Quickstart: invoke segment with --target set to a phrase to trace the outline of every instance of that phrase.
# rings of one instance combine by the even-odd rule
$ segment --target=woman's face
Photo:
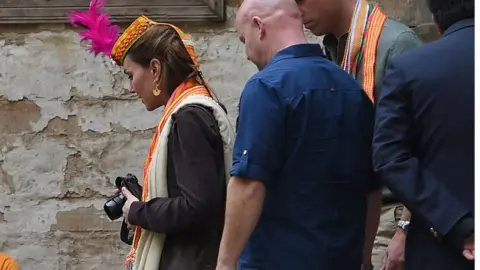
[[[155,87],[162,91],[159,80],[161,68],[159,61],[155,59],[152,61],[150,67],[146,68],[135,62],[127,55],[125,58],[123,65],[125,72],[128,76],[130,81],[130,87],[129,91],[136,94],[142,101],[148,111],[152,111],[166,104],[168,98],[165,92],[161,91],[160,95],[156,96],[153,93]]]

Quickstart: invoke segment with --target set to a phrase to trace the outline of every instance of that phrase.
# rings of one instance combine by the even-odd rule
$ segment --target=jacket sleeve
[[[409,31],[405,31],[400,34],[392,45],[392,46],[389,50],[388,59],[387,63],[388,62],[398,55],[415,48],[421,47],[423,43],[416,33],[412,30],[407,30]]]
[[[225,195],[226,190],[225,183],[220,184],[218,178],[218,155],[224,155],[217,150],[221,140],[214,117],[205,110],[194,107],[184,107],[177,113],[175,127],[172,131],[174,135],[169,137],[173,142],[170,149],[177,179],[182,196],[174,198],[153,198],[147,202],[135,202],[131,205],[128,217],[128,221],[133,225],[137,225],[144,229],[160,233],[171,233],[204,226],[213,220],[218,220],[218,216],[224,211]]]
[[[394,59],[387,67],[386,75],[383,88],[377,106],[373,143],[373,158],[375,174],[412,212],[418,218],[424,223],[435,238],[442,239],[449,233],[457,234],[451,239],[463,239],[458,237],[459,231],[466,233],[466,229],[458,230],[458,228],[464,225],[470,214],[468,209],[463,205],[427,170],[422,166],[421,162],[413,153],[413,121],[410,104],[410,83],[405,80],[402,69],[397,67]],[[456,240],[455,246],[464,245]]]
[[[375,83],[375,100],[378,102],[384,79],[386,69],[386,65],[394,58],[399,55],[412,49],[420,47],[422,44],[422,42],[416,33],[412,30],[402,31],[398,36],[391,44],[388,49],[386,56],[386,60],[384,65],[378,65],[377,68]]]

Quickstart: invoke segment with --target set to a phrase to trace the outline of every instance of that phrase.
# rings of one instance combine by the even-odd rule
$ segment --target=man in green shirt
[[[318,36],[324,36],[323,43],[327,57],[338,64],[354,77],[364,88],[367,94],[374,103],[380,92],[384,75],[385,68],[390,59],[403,52],[422,45],[421,41],[414,31],[405,25],[391,19],[384,14],[378,6],[370,4],[363,0],[296,0],[300,7],[305,27]],[[387,188],[385,187],[371,192],[368,205],[368,213],[365,239],[364,265],[362,269],[372,269],[379,270],[383,265],[385,270],[394,270],[403,264],[403,257],[405,241],[405,231],[410,219],[410,213]]]

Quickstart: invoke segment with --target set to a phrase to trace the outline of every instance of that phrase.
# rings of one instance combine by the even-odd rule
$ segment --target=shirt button
[[[334,89],[336,88],[331,87],[333,88],[330,88],[330,92],[331,90],[332,92],[337,90]]]
[[[247,150],[244,150],[243,153],[243,155],[246,155],[247,154]]]
[[[430,229],[430,231],[434,237],[437,237],[438,234],[432,226]]]

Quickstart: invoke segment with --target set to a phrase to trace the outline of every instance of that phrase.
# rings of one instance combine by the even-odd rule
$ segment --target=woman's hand
[[[127,199],[122,209],[124,218],[126,222],[130,227],[131,225],[128,220],[128,216],[131,204],[134,202],[140,201],[137,198],[131,194],[129,190],[124,187],[123,187],[121,191],[124,197]]]

